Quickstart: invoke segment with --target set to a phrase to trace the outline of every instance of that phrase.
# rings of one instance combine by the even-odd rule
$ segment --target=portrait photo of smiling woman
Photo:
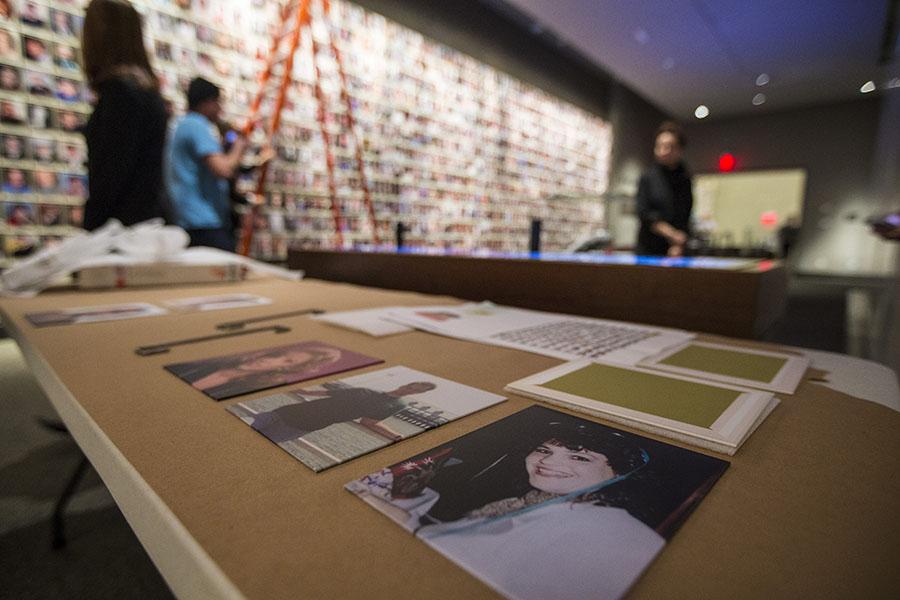
[[[534,405],[499,422],[347,485],[348,489],[449,558],[502,593],[513,598],[615,598],[623,596],[727,466],[726,462]]]

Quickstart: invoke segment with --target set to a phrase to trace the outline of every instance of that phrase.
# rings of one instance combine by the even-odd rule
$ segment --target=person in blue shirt
[[[178,122],[168,141],[166,179],[171,200],[175,210],[175,222],[187,231],[192,246],[206,246],[231,251],[235,251],[235,238],[231,223],[228,180],[234,176],[240,164],[240,159],[247,146],[247,139],[240,135],[226,154],[223,150],[217,126],[222,110],[219,87],[203,78],[195,78],[190,82],[187,93],[188,113]]]

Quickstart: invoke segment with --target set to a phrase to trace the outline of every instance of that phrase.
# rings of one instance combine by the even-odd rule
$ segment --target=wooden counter
[[[786,273],[779,261],[711,259],[694,264],[721,265],[710,267],[691,266],[690,260],[673,262],[678,266],[668,266],[672,261],[642,257],[632,265],[594,255],[546,255],[536,258],[525,255],[470,255],[377,251],[291,250],[288,259],[289,268],[305,270],[307,277],[383,288],[447,295],[474,301],[487,300],[511,306],[664,326],[744,338],[760,338],[784,312],[786,300]]]
[[[400,364],[503,395],[503,385],[561,362],[547,357],[416,332],[378,339],[300,317],[277,321],[293,330],[283,334],[263,333],[174,348],[167,354],[139,358],[134,352],[137,346],[214,333],[216,323],[312,307],[334,310],[379,306],[448,303],[453,299],[310,281],[297,283],[268,280],[231,285],[92,293],[50,293],[31,299],[0,299],[3,323],[19,343],[31,367],[80,446],[96,468],[168,584],[180,597],[319,598],[493,598],[493,591],[343,489],[344,483],[499,419],[533,403],[518,397],[317,475],[226,411],[226,405],[274,393],[270,390],[217,403],[162,369],[166,364],[314,339],[386,359],[372,370]],[[630,592],[633,598],[900,598],[900,513],[900,412],[805,381],[768,418],[731,460],[732,466]],[[244,291],[273,298],[269,306],[36,329],[23,318],[26,312],[122,302],[160,302],[174,298]]]

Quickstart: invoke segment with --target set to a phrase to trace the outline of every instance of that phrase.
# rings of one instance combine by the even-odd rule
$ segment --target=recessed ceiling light
[[[760,73],[756,79],[756,86],[764,86],[769,83],[770,79],[769,75],[765,73]]]
[[[707,106],[701,104],[695,109],[694,114],[697,119],[702,119],[708,116],[710,111]]]
[[[874,82],[870,80],[863,84],[860,88],[860,93],[868,93],[874,91],[876,87]]]
[[[665,70],[671,70],[675,65],[675,61],[672,57],[667,57],[663,60],[662,64],[662,68]]]
[[[641,28],[639,28],[634,30],[633,35],[634,38],[638,43],[643,45],[649,42],[650,37],[647,31]]]
[[[764,93],[757,93],[752,99],[752,104],[756,106],[757,106],[761,105],[765,103],[767,99]]]

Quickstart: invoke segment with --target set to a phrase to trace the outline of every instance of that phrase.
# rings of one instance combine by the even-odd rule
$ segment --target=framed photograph
[[[0,68],[0,89],[7,91],[20,91],[22,86],[21,70],[15,67],[7,65],[2,65]]]
[[[79,70],[79,66],[77,57],[77,53],[73,47],[65,44],[54,44],[54,63],[58,68],[75,71]]]
[[[28,123],[32,128],[39,129],[48,129],[52,128],[52,109],[42,105],[28,105]]]
[[[40,246],[40,241],[38,237],[33,235],[8,235],[3,238],[4,252],[6,256],[13,258],[18,258],[28,256],[33,253]]]
[[[14,0],[0,0],[0,22],[8,22],[14,19],[16,15],[15,16],[14,6],[15,8]]]
[[[10,135],[3,135],[0,141],[0,145],[2,145],[2,156],[7,159],[12,160],[20,160],[25,158],[25,140],[22,136]]]
[[[14,226],[36,225],[35,207],[27,203],[7,203],[5,216],[7,225]]]
[[[25,25],[41,28],[46,27],[49,17],[49,10],[47,6],[33,2],[29,0],[21,4],[20,13],[20,22]]]
[[[23,36],[23,55],[26,60],[43,65],[47,65],[51,64],[52,60],[47,44],[44,40],[37,38],[27,36]]]
[[[611,599],[622,598],[728,468],[728,462],[536,405],[350,483],[346,488],[421,540],[506,597],[518,600],[554,598],[590,598]]]
[[[405,367],[399,366],[245,402],[232,406],[228,410],[313,470],[317,472],[423,432],[505,400],[503,397]]]
[[[35,95],[51,97],[54,96],[55,83],[52,76],[44,73],[33,71],[25,71],[26,88],[28,92]]]
[[[51,10],[51,28],[54,33],[63,36],[74,36],[78,35],[75,25],[75,16],[67,12],[58,10]]]
[[[36,169],[33,174],[33,191],[42,194],[54,194],[59,192],[59,180],[57,175],[55,172],[44,169]]]
[[[3,171],[3,178],[2,191],[6,193],[18,194],[31,193],[32,189],[29,181],[30,177],[30,173],[21,169],[15,168],[11,168]]]
[[[183,363],[166,365],[167,370],[213,399],[220,400],[269,388],[307,380],[345,371],[381,363],[381,359],[370,357],[316,341],[309,341],[295,344]]]
[[[63,206],[52,204],[43,204],[39,206],[38,213],[38,224],[42,226],[55,226],[67,224],[65,220],[66,214]]]
[[[61,141],[57,143],[56,155],[57,161],[66,163],[67,167],[74,170],[79,169],[84,166],[86,159],[86,148],[82,145],[77,143],[66,141]]]
[[[69,207],[69,218],[68,220],[70,225],[76,227],[82,227],[83,223],[83,217],[84,211],[83,206],[79,205],[74,205]]]
[[[81,84],[74,80],[63,78],[56,78],[55,97],[65,102],[78,102],[82,101]]]
[[[57,117],[59,129],[66,132],[79,132],[84,125],[84,117],[79,113],[69,110],[60,110]]]
[[[51,140],[32,138],[29,141],[29,157],[37,162],[48,163],[56,161],[54,142]]]
[[[71,174],[61,175],[60,193],[70,196],[82,198],[87,198],[88,186],[87,177],[82,175]],[[80,220],[78,224],[80,225]]]
[[[4,29],[0,29],[0,59],[9,60],[16,60],[20,56],[19,52],[18,37],[10,31]]]

